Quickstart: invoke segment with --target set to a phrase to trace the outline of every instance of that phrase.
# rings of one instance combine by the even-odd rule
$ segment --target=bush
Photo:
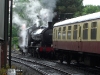
[[[0,75],[7,75],[7,70],[10,69],[10,68],[7,64],[6,68],[2,67],[0,70]],[[15,67],[14,66],[10,67],[13,69],[15,69]]]

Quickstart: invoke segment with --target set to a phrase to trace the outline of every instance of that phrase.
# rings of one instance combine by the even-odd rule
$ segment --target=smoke
[[[57,0],[29,0],[29,2],[26,2],[22,4],[15,4],[18,5],[18,9],[16,6],[18,12],[21,12],[19,11],[23,9],[24,9],[24,12],[22,13],[26,14],[23,16],[26,17],[31,20],[32,23],[28,22],[28,19],[27,21],[20,17],[17,13],[17,12],[14,12],[13,15],[13,23],[18,24],[16,25],[20,26],[20,31],[21,29],[20,36],[21,38],[22,36],[22,41],[19,45],[22,47],[25,47],[26,45],[26,40],[25,42],[27,32],[26,31],[26,27],[27,27],[31,24],[32,25],[36,25],[36,27],[41,26],[48,26],[48,22],[52,22],[53,17],[55,16],[54,9],[55,9]],[[24,24],[24,28],[23,30],[23,26]],[[25,48],[22,49],[25,50]]]
[[[26,44],[26,35],[27,37],[26,25],[24,24],[22,24],[21,28],[20,26],[21,32],[20,33],[21,41],[20,39],[21,42],[19,44],[20,46],[23,50],[23,52],[26,52],[26,48],[25,50]]]
[[[20,33],[21,38],[22,36],[22,40],[23,42],[21,44],[22,47],[25,46],[25,40],[26,36],[25,38],[26,34],[26,25],[24,23],[21,28],[22,29]]]
[[[13,21],[12,22],[19,26],[20,29],[18,30],[20,31],[19,36],[21,37],[20,40],[19,44],[20,46],[23,50],[23,52],[26,52],[25,45],[26,47],[26,36],[27,32],[26,31],[26,27],[27,21],[23,19],[15,12],[13,12]]]
[[[26,12],[24,13],[26,13],[28,17],[32,19],[33,24],[37,22],[38,20],[38,25],[37,26],[43,25],[47,25],[49,23],[47,22],[52,22],[53,17],[55,16],[54,11],[55,6],[56,8],[56,1],[58,0],[29,0],[31,1],[27,4],[26,8]],[[38,16],[41,18],[36,17]]]
[[[52,20],[54,16],[53,10],[45,9],[41,9],[40,13],[41,19],[43,23],[43,25],[47,25],[49,23],[47,22],[52,22]]]
[[[14,7],[18,10],[15,12],[13,14],[13,23],[15,23],[19,26],[23,24],[26,24],[27,25],[27,21],[25,20],[24,19],[25,17],[26,20],[26,17],[31,20],[32,23],[31,24],[32,25],[37,24],[37,26],[43,25],[47,25],[47,22],[51,22],[54,16],[55,16],[54,9],[55,9],[57,0],[29,0],[29,2],[23,2],[25,3],[20,2],[22,3],[18,2],[18,5],[15,1],[16,5],[16,7]],[[20,17],[19,14],[17,14],[17,12],[20,13],[19,12],[23,11],[23,14],[25,14],[23,19]],[[28,25],[31,25],[29,24],[28,24]],[[28,22],[29,23],[31,22]]]
[[[13,18],[12,22],[19,26],[22,26],[22,24],[27,24],[27,21],[23,19],[15,12],[13,12]]]

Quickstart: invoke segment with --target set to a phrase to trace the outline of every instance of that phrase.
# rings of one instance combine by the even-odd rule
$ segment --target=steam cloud
[[[24,7],[25,8],[24,11],[25,17],[29,17],[27,18],[31,19],[32,23],[32,25],[37,24],[38,27],[39,25],[40,20],[42,23],[40,24],[45,25],[47,25],[47,22],[51,22],[54,16],[55,16],[54,9],[56,6],[56,4],[57,0],[29,0],[29,2],[26,2],[22,4],[22,3],[15,4],[19,6],[15,8],[19,8],[20,11],[20,8]],[[22,25],[23,23],[27,25],[27,21],[21,18],[17,13],[18,12],[14,12],[13,15],[13,23],[16,23],[18,25]]]
[[[55,16],[54,9],[56,6],[56,4],[57,0],[29,0],[29,2],[25,3],[24,2],[25,6],[24,4],[25,7],[24,14],[27,14],[24,16],[26,16],[30,19],[31,19],[32,23],[31,26],[32,25],[36,24],[36,28],[37,27],[41,25],[47,26],[48,22],[51,22],[54,16]],[[22,27],[23,24],[27,26],[24,27],[28,27],[29,26],[28,22],[29,24],[29,22],[21,18],[17,13],[18,12],[14,12],[13,15],[13,23],[15,23],[19,26],[20,26],[21,30],[20,34],[21,32],[20,36],[22,37],[23,41],[23,42],[19,44],[24,47],[26,42],[25,41],[26,33],[26,29],[23,30]],[[19,4],[17,4],[21,6],[19,7],[23,7],[23,4]]]
[[[13,12],[13,23],[17,24],[18,26],[22,26],[22,24],[27,24],[27,21],[23,19],[15,12]]]
[[[42,25],[47,25],[47,23],[52,21],[53,17],[55,16],[54,11],[53,11],[56,6],[56,1],[58,0],[30,0],[30,2],[31,3],[27,4],[26,8],[26,12],[25,12],[29,18],[31,18],[33,22],[33,24],[37,22],[38,19],[40,19],[38,20],[42,22]],[[40,18],[37,17],[38,15],[39,17]],[[38,26],[38,25],[37,24],[37,26]]]

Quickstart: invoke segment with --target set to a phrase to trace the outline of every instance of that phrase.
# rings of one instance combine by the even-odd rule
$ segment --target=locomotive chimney
[[[48,28],[53,28],[53,23],[52,22],[48,22]]]

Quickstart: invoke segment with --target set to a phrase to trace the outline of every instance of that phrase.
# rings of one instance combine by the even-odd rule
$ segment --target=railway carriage
[[[54,24],[53,33],[53,46],[58,59],[60,59],[61,62],[63,62],[63,60],[66,60],[69,65],[71,62],[71,60],[76,60],[78,64],[80,62],[81,62],[87,65],[100,66],[100,12],[98,12],[96,13],[90,14],[74,18],[65,20]]]

